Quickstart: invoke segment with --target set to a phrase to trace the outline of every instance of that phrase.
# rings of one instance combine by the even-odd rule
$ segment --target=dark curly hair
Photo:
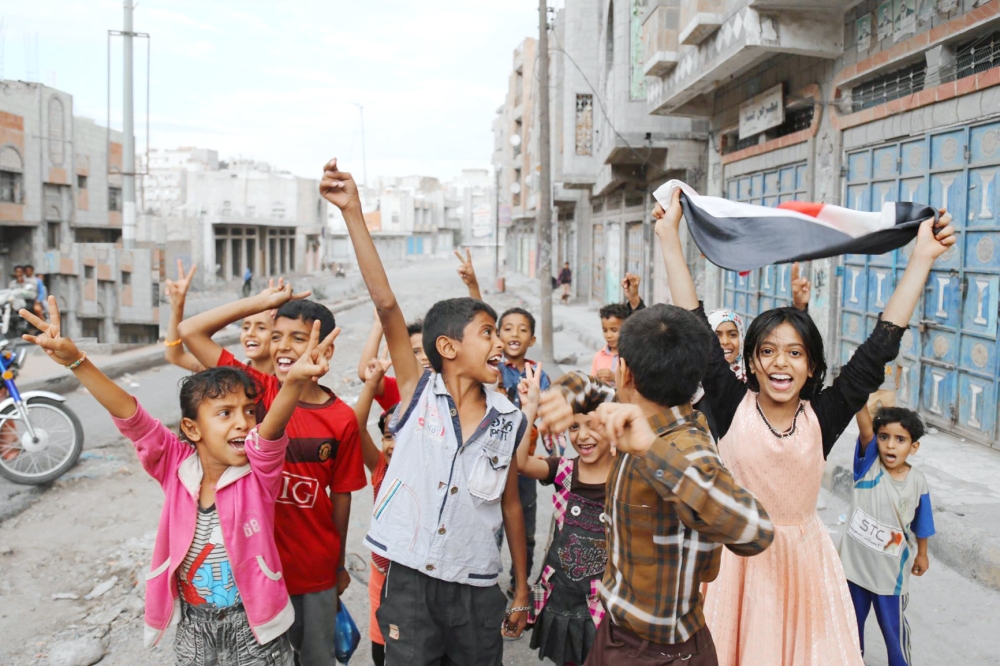
[[[899,407],[884,407],[877,412],[873,420],[873,430],[877,434],[882,427],[890,424],[897,423],[910,434],[911,442],[918,442],[925,435],[925,426],[918,414],[911,410]]]

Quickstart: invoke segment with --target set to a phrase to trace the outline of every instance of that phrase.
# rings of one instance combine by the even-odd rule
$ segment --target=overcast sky
[[[239,155],[265,161],[303,176],[318,177],[321,165],[334,154],[361,179],[362,157],[359,110],[349,102],[364,104],[368,176],[417,174],[450,177],[464,167],[488,166],[492,151],[491,122],[505,95],[514,49],[526,36],[537,35],[537,0],[140,0],[134,12],[134,30],[152,35],[151,147],[196,146],[217,149],[222,159]],[[123,29],[122,0],[3,0],[0,10],[3,78],[38,80],[74,95],[74,113],[106,122],[106,53],[107,29]],[[145,42],[136,41],[136,146],[144,145],[146,66]],[[121,128],[121,40],[112,41],[112,127]]]

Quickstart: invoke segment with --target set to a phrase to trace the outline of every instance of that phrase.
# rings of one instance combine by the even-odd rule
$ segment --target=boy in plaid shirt
[[[619,342],[620,359],[615,369],[618,403],[607,402],[608,388],[583,375],[566,375],[542,396],[539,412],[545,430],[561,432],[570,426],[574,412],[596,407],[597,416],[617,455],[610,477],[605,504],[609,561],[599,592],[608,612],[585,665],[636,663],[637,656],[643,664],[683,663],[687,666],[714,666],[717,662],[714,644],[703,614],[700,587],[718,576],[722,544],[744,557],[764,551],[773,540],[773,527],[766,512],[749,491],[737,485],[720,459],[703,415],[689,405],[708,363],[710,334],[691,312],[672,306],[658,305],[633,314],[622,326]]]

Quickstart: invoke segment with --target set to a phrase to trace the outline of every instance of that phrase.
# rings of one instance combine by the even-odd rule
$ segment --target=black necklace
[[[764,423],[775,437],[780,439],[792,436],[796,431],[798,414],[801,414],[804,409],[802,402],[800,401],[795,413],[791,427],[783,433],[780,433],[774,429],[763,412],[759,402],[759,397],[755,401],[757,411]]]

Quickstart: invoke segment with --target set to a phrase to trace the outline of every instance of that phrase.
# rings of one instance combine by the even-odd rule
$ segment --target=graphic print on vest
[[[898,558],[902,551],[905,541],[904,533],[896,526],[883,524],[857,507],[851,519],[848,535],[863,545],[872,550],[890,557]]]

